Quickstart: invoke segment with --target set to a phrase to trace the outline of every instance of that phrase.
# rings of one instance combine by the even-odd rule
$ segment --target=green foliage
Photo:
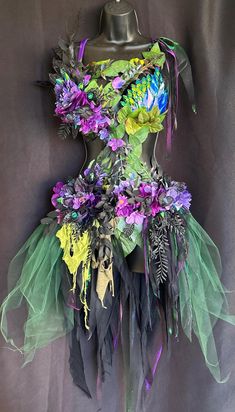
[[[118,104],[121,99],[122,95],[115,90],[114,89],[111,82],[109,82],[102,88],[103,102],[102,106],[105,107],[109,107],[114,109]]]
[[[141,229],[142,229],[141,225],[133,225],[135,226],[131,228],[130,236],[126,236],[130,225],[127,225],[124,218],[118,218],[118,223],[115,229],[114,235],[121,243],[124,254],[126,256],[132,252],[136,246],[138,244],[141,248],[142,246],[142,234]]]
[[[126,120],[128,116],[131,112],[131,110],[129,106],[127,105],[123,107],[118,111],[117,116],[117,118],[119,123],[124,123]]]
[[[146,137],[147,130],[153,133],[161,131],[163,127],[162,123],[165,117],[165,113],[161,114],[158,108],[154,107],[151,111],[147,111],[146,107],[139,108],[134,111],[132,111],[130,107],[127,105],[120,109],[117,116],[119,123],[125,122],[125,126],[127,134],[131,135],[135,135],[137,132],[140,133],[140,138],[144,141]],[[145,130],[141,131],[142,127]]]
[[[126,159],[125,172],[125,177],[128,178],[131,173],[136,172],[137,175],[141,176],[142,181],[143,180],[147,180],[151,179],[151,175],[150,171],[143,163],[141,159],[142,145],[137,145],[139,146],[134,147],[131,152],[130,151]]]
[[[166,280],[168,276],[168,263],[167,250],[169,247],[167,232],[166,222],[161,222],[161,217],[157,217],[150,230],[150,240],[152,245],[151,252],[151,257],[156,267],[156,271],[155,276],[156,284],[158,285]]]
[[[96,80],[92,79],[88,84],[85,89],[85,92],[87,92],[94,89],[98,89],[99,87],[99,86]]]
[[[152,61],[153,64],[158,66],[162,68],[165,62],[165,54],[160,49],[158,42],[155,42],[150,51],[144,52],[142,53],[144,58]]]
[[[127,60],[117,60],[119,61],[114,61],[111,65],[102,71],[101,74],[105,77],[114,77],[118,75],[119,73],[123,73],[129,69],[130,67],[130,62]]]
[[[143,108],[139,108],[129,114],[126,120],[126,132],[130,135],[134,134],[138,131],[143,127],[148,127],[149,131],[153,133],[161,131],[163,128],[162,123],[165,117],[165,113],[161,114],[160,113],[159,108],[155,107],[150,111],[146,111],[148,110],[144,106]]]
[[[71,135],[71,127],[70,125],[65,123],[61,123],[58,130],[58,134],[61,139],[66,139],[67,137]]]
[[[119,94],[115,93],[113,97],[109,100],[108,104],[108,108],[109,107],[115,108],[118,104],[121,99],[122,96]]]
[[[114,125],[110,126],[112,138],[123,138],[123,137],[125,133],[125,126],[122,122],[122,124],[117,125],[119,126]]]
[[[141,144],[145,141],[147,137],[149,132],[149,128],[146,126],[141,127],[138,131],[133,134],[129,136],[129,143],[134,147]]]

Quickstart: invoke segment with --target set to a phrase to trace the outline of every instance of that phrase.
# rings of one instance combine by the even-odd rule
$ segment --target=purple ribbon
[[[78,52],[78,61],[81,61],[82,62],[84,54],[86,44],[88,40],[88,38],[84,38],[86,39],[81,40],[80,45]]]
[[[168,54],[173,57],[174,65],[174,74],[175,98],[175,102],[173,101],[172,90],[172,86],[170,86],[169,102],[168,105],[167,122],[166,139],[167,141],[167,151],[170,152],[171,150],[171,143],[173,131],[173,129],[176,129],[177,125],[177,119],[178,95],[178,79],[179,73],[177,60],[176,55],[172,48],[170,48],[164,40],[159,39],[159,43],[161,46],[164,52]],[[168,72],[170,77],[172,76],[170,68],[169,60],[168,62],[166,58],[166,64]],[[172,78],[170,78],[170,85],[172,81]],[[173,118],[173,123],[172,120],[172,116]]]
[[[145,386],[147,393],[151,389],[154,378],[159,361],[160,360],[163,348],[162,344],[157,352],[155,358],[154,364],[151,372],[152,374],[151,379],[145,378]]]

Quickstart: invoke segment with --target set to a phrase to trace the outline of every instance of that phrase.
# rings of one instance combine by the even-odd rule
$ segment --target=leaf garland
[[[150,232],[150,239],[152,247],[151,248],[151,258],[153,261],[156,272],[154,275],[156,282],[157,286],[167,280],[168,274],[168,264],[167,249],[169,245],[167,233],[167,228],[161,218],[157,217],[154,221],[151,227]]]
[[[104,69],[101,73],[102,76],[107,77],[114,77],[118,75],[119,73],[123,73],[129,69],[130,67],[130,62],[127,60],[117,60],[119,61],[114,61],[110,66]]]

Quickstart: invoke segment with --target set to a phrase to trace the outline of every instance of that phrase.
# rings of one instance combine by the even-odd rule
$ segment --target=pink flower
[[[91,75],[87,74],[84,76],[83,83],[85,86],[89,83],[89,82],[91,78]]]
[[[160,206],[157,200],[154,200],[150,206],[151,210],[151,215],[154,216],[158,213],[164,210],[166,210]]]
[[[56,193],[52,195],[51,200],[52,205],[56,208],[58,206],[57,199],[61,196],[57,193]]]
[[[151,199],[154,199],[157,193],[157,185],[153,183],[151,184],[146,183],[142,182],[139,187],[139,190],[140,196],[145,198],[147,197],[151,197]]]
[[[125,82],[122,78],[118,76],[119,77],[114,78],[112,82],[112,85],[114,89],[118,89],[122,88],[122,87],[125,83]]]
[[[62,223],[64,216],[62,212],[58,209],[56,210],[57,214],[57,223],[60,224]]]
[[[131,213],[126,219],[126,223],[131,224],[142,224],[145,218],[145,217],[146,216],[141,213],[137,211],[135,211]]]
[[[76,198],[73,199],[73,209],[77,210],[78,209],[80,208],[81,204],[81,203],[80,199],[76,197]]]
[[[125,143],[122,139],[118,139],[114,138],[110,140],[109,139],[108,146],[111,147],[112,151],[116,151],[119,148],[123,147],[125,144]]]
[[[128,205],[128,200],[126,196],[122,195],[121,194],[118,198],[117,208],[118,206],[118,208],[122,208]]]
[[[55,186],[53,188],[53,192],[59,194],[61,190],[64,185],[64,183],[59,181],[60,182],[57,182]]]
[[[126,217],[130,215],[133,211],[133,206],[129,204],[128,205],[128,200],[126,196],[120,195],[118,198],[118,202],[116,206],[116,210],[117,216],[121,217]]]

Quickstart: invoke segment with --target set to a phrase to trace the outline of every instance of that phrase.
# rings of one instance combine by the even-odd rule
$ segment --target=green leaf
[[[84,92],[88,92],[90,90],[95,89],[99,87],[97,81],[93,79],[94,80],[91,80],[84,90],[86,91]]]
[[[164,52],[162,52],[158,43],[159,42],[156,42],[149,51],[145,52],[142,53],[144,58],[152,61],[153,64],[161,67],[164,65],[165,61],[165,56]]]
[[[53,219],[48,217],[43,218],[41,220],[41,224],[43,224],[47,225],[52,223],[53,221]]]
[[[47,218],[48,217],[53,219],[57,217],[57,212],[54,210],[50,212],[47,214]]]
[[[124,229],[126,225],[125,219],[123,217],[119,217],[121,218],[118,218],[118,222],[116,227],[117,227],[118,230],[122,232]]]
[[[145,111],[141,111],[138,116],[138,121],[143,124],[147,122],[148,122],[149,118],[149,116],[147,112]]]
[[[104,86],[103,90],[103,94],[107,94],[111,92],[113,92],[113,87],[111,82],[109,82]]]
[[[111,59],[105,59],[107,60],[93,61],[92,64],[94,66],[106,65],[109,64],[110,60]]]
[[[132,252],[136,246],[137,245],[142,246],[142,226],[140,225],[134,225],[134,229],[132,234],[131,236],[127,238],[124,234],[123,232],[126,226],[127,226],[124,218],[118,218],[118,223],[115,229],[115,237],[120,241],[124,254],[124,256],[126,256]]]
[[[114,77],[118,75],[120,73],[122,73],[128,70],[130,66],[130,65],[129,61],[125,60],[119,60],[114,62],[110,65],[110,66],[103,70],[102,73],[103,76]]]
[[[131,112],[131,111],[130,107],[126,105],[127,106],[125,106],[121,109],[119,110],[117,114],[117,118],[119,123],[124,123],[126,119]]]
[[[159,109],[155,107],[150,111],[148,111],[147,111],[146,107],[137,109],[133,112],[128,113],[124,113],[128,116],[125,122],[126,128],[126,132],[130,135],[132,135],[139,131],[143,126],[148,128],[150,132],[158,132],[163,129],[162,122],[164,120],[165,114],[164,112],[161,116]]]
[[[128,154],[127,159],[125,173],[125,177],[127,177],[128,178],[131,173],[135,172],[140,175],[141,175],[141,178],[145,180],[149,180],[151,178],[151,174],[148,168],[142,163],[141,159],[142,145],[138,145]]]
[[[155,121],[151,123],[149,123],[149,129],[151,133],[156,133],[161,131],[162,129],[163,131],[163,126],[157,118],[156,121]]]
[[[120,94],[116,94],[115,97],[110,100],[108,106],[114,108],[116,105],[117,107],[117,105],[121,99],[122,96]]]
[[[139,144],[142,144],[146,139],[148,135],[149,131],[149,127],[147,126],[143,126],[134,134],[129,136],[129,141],[131,145],[135,146]]]
[[[165,59],[165,55],[163,52],[162,55],[160,55],[152,60],[152,62],[154,66],[158,66],[162,68],[165,62],[166,58]]]
[[[124,136],[125,132],[125,124],[122,123],[117,126],[115,126],[115,125],[111,127],[111,134],[113,138],[120,138],[120,139]]]
[[[141,127],[135,120],[134,118],[130,117],[128,117],[125,124],[126,126],[126,130],[127,134],[132,135],[136,133]]]

